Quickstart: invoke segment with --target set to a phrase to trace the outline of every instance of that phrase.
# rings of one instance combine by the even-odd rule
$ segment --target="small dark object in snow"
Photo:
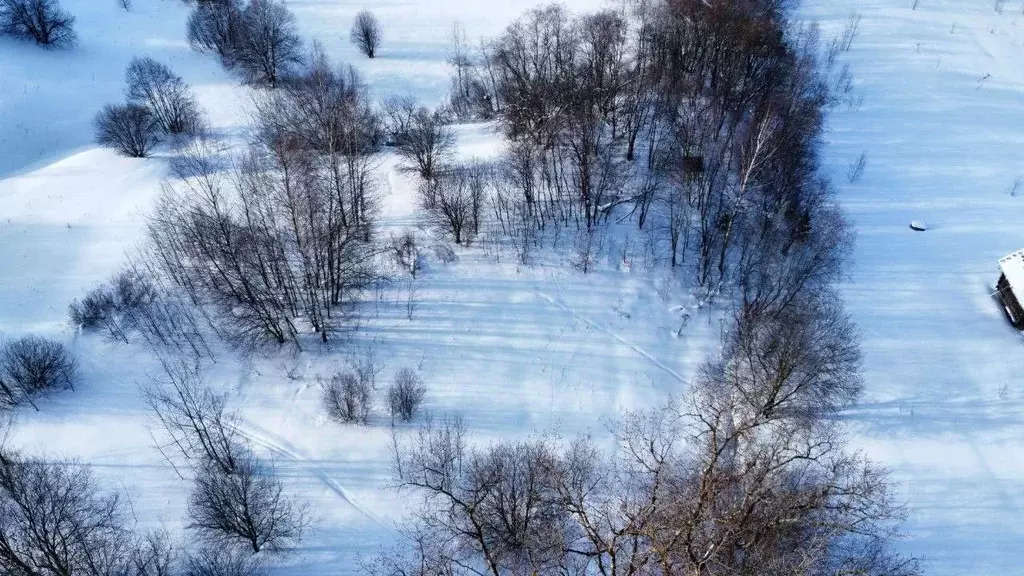
[[[925,231],[927,228],[926,224],[922,221],[916,220],[910,221],[910,229],[917,231]]]

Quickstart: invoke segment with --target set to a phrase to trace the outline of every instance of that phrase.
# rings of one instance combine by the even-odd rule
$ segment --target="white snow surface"
[[[798,14],[837,34],[853,10],[863,17],[854,47],[839,58],[852,69],[858,109],[839,108],[832,114],[823,157],[859,236],[844,296],[863,338],[866,397],[846,414],[855,446],[889,467],[910,509],[902,550],[925,557],[931,574],[1024,574],[1024,341],[1005,321],[992,293],[1000,257],[1024,245],[1024,201],[1013,183],[1024,174],[1024,2],[1010,0],[998,15],[989,0],[922,0],[914,11],[909,0],[805,0]],[[79,46],[71,51],[51,51],[0,38],[0,329],[6,337],[37,332],[66,340],[82,363],[83,382],[78,388],[18,414],[13,443],[33,453],[73,457],[91,465],[105,484],[126,490],[141,524],[182,528],[187,488],[152,447],[149,417],[137,391],[158,369],[142,349],[75,334],[66,324],[66,305],[115,272],[145,235],[145,219],[167,173],[167,153],[148,160],[128,160],[92,144],[90,120],[103,103],[120,100],[125,66],[132,56],[148,55],[167,63],[193,86],[215,129],[228,140],[241,137],[249,94],[208,55],[193,54],[184,41],[185,5],[172,0],[135,0],[132,13],[122,12],[114,0],[61,0],[78,18]],[[694,368],[716,348],[720,326],[714,314],[697,314],[679,333],[680,311],[692,305],[678,281],[620,247],[595,273],[583,276],[558,260],[527,268],[478,249],[460,250],[457,263],[432,263],[415,289],[418,303],[411,322],[402,303],[368,302],[358,329],[340,347],[350,353],[372,346],[385,367],[383,381],[404,365],[419,369],[429,387],[428,409],[439,414],[461,413],[483,443],[537,433],[598,433],[623,410],[652,406],[683,390]],[[224,358],[211,375],[245,417],[244,434],[270,459],[290,490],[310,502],[316,522],[299,550],[276,570],[282,574],[347,574],[359,572],[355,560],[392,541],[406,502],[390,488],[389,428],[381,415],[368,427],[342,427],[322,417],[316,377],[342,365],[346,352],[281,355],[251,363]],[[380,0],[372,6],[385,27],[385,46],[375,61],[361,60],[346,39],[350,21],[365,3],[351,0],[289,0],[304,36],[322,41],[331,57],[358,66],[375,96],[410,93],[429,105],[440,101],[449,85],[444,53],[452,23],[459,21],[472,39],[496,34],[535,1]],[[412,182],[385,158],[384,227],[390,231],[415,225]],[[458,127],[462,155],[495,155],[501,141],[485,124]],[[849,185],[844,174],[862,151],[869,161],[863,179]],[[929,221],[928,234],[914,233],[905,224],[916,217]],[[571,9],[604,7],[602,0],[571,0]]]

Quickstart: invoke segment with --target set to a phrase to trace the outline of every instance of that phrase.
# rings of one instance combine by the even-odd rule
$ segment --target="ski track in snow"
[[[532,292],[562,310],[577,320],[589,326],[594,329],[611,336],[622,344],[632,349],[638,354],[648,360],[652,364],[670,375],[684,385],[687,384],[687,380],[677,372],[660,361],[651,354],[639,346],[631,342],[619,334],[580,314],[562,301],[536,289]]]
[[[237,431],[249,440],[267,449],[273,453],[284,457],[289,460],[307,465],[310,471],[314,475],[326,486],[360,514],[380,525],[389,529],[394,529],[391,525],[358,503],[339,482],[317,466],[313,459],[303,454],[288,441],[273,433],[254,424],[250,421],[243,419],[242,426],[236,426]]]

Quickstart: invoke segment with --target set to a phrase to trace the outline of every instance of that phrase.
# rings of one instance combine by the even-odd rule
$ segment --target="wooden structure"
[[[1021,305],[1021,301],[1024,300],[1024,248],[999,259],[1001,274],[996,286],[997,290],[996,295],[999,299],[1006,315],[1011,324],[1018,329],[1024,329],[1024,309]]]

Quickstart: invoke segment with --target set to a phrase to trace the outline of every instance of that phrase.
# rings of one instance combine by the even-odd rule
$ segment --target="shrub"
[[[379,23],[375,16],[368,10],[363,10],[357,14],[351,29],[350,36],[351,42],[365,55],[369,58],[374,58],[381,41],[381,32]]]
[[[129,573],[133,576],[169,576],[179,573],[177,569],[180,552],[172,541],[169,533],[163,529],[153,529],[137,538],[129,559],[131,567]]]
[[[34,402],[34,398],[47,394],[50,390],[73,389],[76,376],[76,362],[62,343],[36,336],[28,336],[7,343],[0,347],[0,403],[10,406],[15,406],[27,402],[38,409]]]
[[[69,308],[69,317],[71,324],[84,330],[105,330],[108,337],[127,342],[130,331],[137,328],[138,320],[146,314],[145,310],[156,298],[156,290],[150,278],[130,269],[119,273],[108,282],[92,290],[80,301],[73,301]]]
[[[149,153],[160,141],[159,134],[160,126],[158,118],[145,106],[134,104],[125,105],[106,105],[94,120],[97,144],[117,149],[124,156],[141,158],[146,157]]]
[[[387,392],[387,402],[392,418],[397,417],[405,422],[410,421],[418,410],[424,399],[426,392],[426,388],[418,374],[410,368],[403,368],[395,375],[394,380]]]
[[[388,145],[397,146],[407,141],[409,137],[410,128],[418,109],[416,101],[413,97],[407,95],[390,97],[384,100],[381,106],[381,112]]]
[[[71,324],[84,330],[93,330],[98,329],[106,325],[114,315],[115,310],[114,303],[106,286],[101,286],[90,291],[81,301],[75,300],[69,306],[69,317]]]
[[[199,110],[187,84],[165,65],[150,58],[133,58],[126,71],[126,87],[125,94],[129,103],[143,105],[149,108],[164,133],[171,134],[193,133],[201,123]]]
[[[322,403],[329,416],[336,421],[344,423],[355,423],[364,424],[368,421],[372,400],[372,387],[368,379],[359,377],[353,372],[336,373],[328,382],[322,384]]]
[[[0,31],[18,37],[30,39],[41,45],[57,47],[73,46],[77,38],[73,28],[74,17],[62,9],[57,0],[0,0]]]
[[[392,235],[388,248],[397,265],[403,270],[408,271],[413,278],[416,278],[420,268],[420,250],[417,239],[414,233],[410,231],[406,231],[399,235]]]

